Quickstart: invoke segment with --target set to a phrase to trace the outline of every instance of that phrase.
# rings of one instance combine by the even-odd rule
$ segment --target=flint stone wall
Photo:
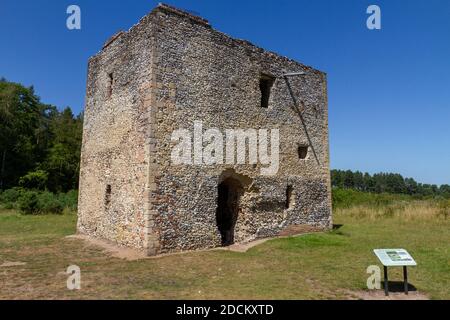
[[[216,225],[217,191],[218,184],[229,175],[241,181],[245,190],[240,200],[238,217],[235,228],[235,242],[243,242],[262,237],[273,236],[291,225],[306,224],[326,229],[331,227],[331,206],[329,165],[326,75],[320,71],[254,46],[248,42],[234,39],[211,28],[207,21],[162,4],[131,29],[112,38],[98,55],[90,59],[81,166],[78,232],[144,250],[150,254],[215,247],[220,245],[220,234]],[[173,165],[170,156],[175,143],[170,139],[174,130],[183,129],[193,131],[194,121],[202,121],[204,129],[217,128],[223,132],[227,129],[280,129],[280,159],[279,170],[275,176],[261,176],[261,164],[227,165]],[[272,87],[268,108],[262,108],[259,82],[262,74],[272,75],[276,79]],[[299,159],[297,149],[299,145],[309,146],[307,159]],[[292,186],[292,205],[285,209],[287,186]],[[304,76],[283,78],[283,73],[304,71]],[[112,94],[108,98],[108,82],[111,72],[114,76]],[[111,185],[110,203],[105,204],[105,189]]]

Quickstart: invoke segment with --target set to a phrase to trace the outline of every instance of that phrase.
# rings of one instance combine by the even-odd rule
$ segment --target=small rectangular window
[[[302,146],[298,146],[298,157],[301,159],[306,159],[308,152],[308,146],[306,146],[300,145]]]
[[[108,98],[111,97],[112,93],[112,91],[114,80],[113,73],[109,73],[108,76],[108,85],[107,94]]]
[[[111,185],[108,184],[106,187],[105,193],[105,197],[104,202],[106,210],[108,208],[111,201],[111,194],[112,190]]]
[[[265,75],[261,75],[260,82],[261,102],[261,107],[266,108],[268,108],[269,104],[270,96],[271,89],[275,80],[275,78],[271,76]]]
[[[285,205],[285,209],[291,209],[289,208],[293,207],[293,187],[290,185],[288,185],[286,189],[286,196]]]

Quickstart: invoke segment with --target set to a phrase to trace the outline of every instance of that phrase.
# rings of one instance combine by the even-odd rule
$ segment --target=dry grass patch
[[[375,248],[392,247],[405,247],[418,262],[418,268],[410,268],[410,281],[422,294],[435,299],[450,299],[450,254],[448,245],[450,238],[450,222],[439,211],[439,204],[414,203],[393,206],[389,209],[372,209],[361,206],[335,211],[334,219],[336,224],[343,224],[339,229],[329,232],[271,240],[250,249],[244,253],[221,250],[197,252],[131,261],[112,257],[102,250],[92,246],[87,246],[83,240],[65,238],[75,232],[76,216],[71,215],[53,216],[22,216],[12,211],[0,213],[0,265],[6,262],[20,262],[24,263],[0,268],[0,299],[358,299],[364,296],[367,265],[379,263],[371,251]],[[81,268],[82,290],[72,292],[66,288],[66,268],[74,263]],[[390,275],[391,279],[402,279],[400,270],[393,269]]]

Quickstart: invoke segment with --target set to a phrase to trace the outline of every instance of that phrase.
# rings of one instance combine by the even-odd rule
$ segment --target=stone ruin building
[[[275,236],[297,226],[312,226],[321,230],[332,227],[328,135],[327,86],[325,73],[260,48],[246,41],[235,39],[213,29],[206,19],[161,3],[127,32],[119,32],[107,41],[100,52],[89,59],[81,164],[78,218],[78,233],[140,250],[149,255],[187,250],[202,249],[249,241],[259,238]],[[171,157],[174,146],[173,133],[184,128],[189,142],[196,143],[187,132],[192,132],[196,121],[201,121],[203,134],[209,127],[225,132],[229,129],[279,129],[279,169],[272,175],[261,174],[264,164],[250,160],[250,137],[246,138],[249,153],[244,163],[221,161],[211,164],[203,163],[200,154],[200,164],[176,164]]]

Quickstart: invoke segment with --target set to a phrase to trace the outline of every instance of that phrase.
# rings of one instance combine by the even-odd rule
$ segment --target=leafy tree
[[[46,171],[40,170],[35,170],[37,171],[30,172],[24,176],[19,179],[19,185],[22,187],[29,189],[44,190],[47,184],[48,178],[48,174]]]
[[[81,114],[75,118],[69,106],[60,112],[55,106],[42,104],[38,96],[36,96],[32,87],[27,88],[19,84],[7,81],[3,78],[0,82],[0,190],[11,188],[20,184],[27,188],[38,189],[47,189],[54,192],[59,191],[65,192],[78,187],[78,179],[83,118]]]
[[[366,172],[364,175],[363,180],[364,187],[364,191],[369,192],[374,192],[375,190],[375,182],[371,175]]]
[[[419,193],[418,192],[418,185],[416,181],[414,179],[410,178],[405,178],[404,183],[405,181],[405,189],[406,193],[411,195]]]
[[[49,189],[53,191],[66,191],[77,188],[78,182],[80,156],[82,132],[82,116],[74,117],[70,108],[65,108],[62,112],[54,115],[51,119],[50,128],[53,138],[52,144],[48,150],[47,156],[45,162],[42,167],[49,172],[50,177],[49,182]]]
[[[36,159],[34,155],[35,151],[39,146],[35,138],[35,131],[39,126],[40,109],[39,102],[39,98],[35,95],[32,87],[26,88],[18,84],[12,83],[2,80],[0,83],[0,180],[0,189],[12,186],[17,185],[18,179],[34,167]]]
[[[354,173],[353,174],[353,179],[354,189],[361,191],[364,190],[364,177],[362,173],[363,172],[357,171]]]
[[[343,186],[346,188],[354,188],[354,176],[352,171],[348,170],[346,171],[345,171],[343,179]]]
[[[333,188],[353,189],[355,190],[376,193],[383,193],[406,194],[420,196],[438,196],[448,198],[450,198],[450,185],[445,184],[440,186],[434,185],[417,183],[413,178],[404,178],[402,175],[394,173],[378,173],[371,175],[368,173],[362,173],[358,171],[354,172],[350,170],[331,170],[331,180]]]
[[[440,186],[439,191],[441,195],[445,196],[450,198],[450,185],[446,184],[444,184]]]

